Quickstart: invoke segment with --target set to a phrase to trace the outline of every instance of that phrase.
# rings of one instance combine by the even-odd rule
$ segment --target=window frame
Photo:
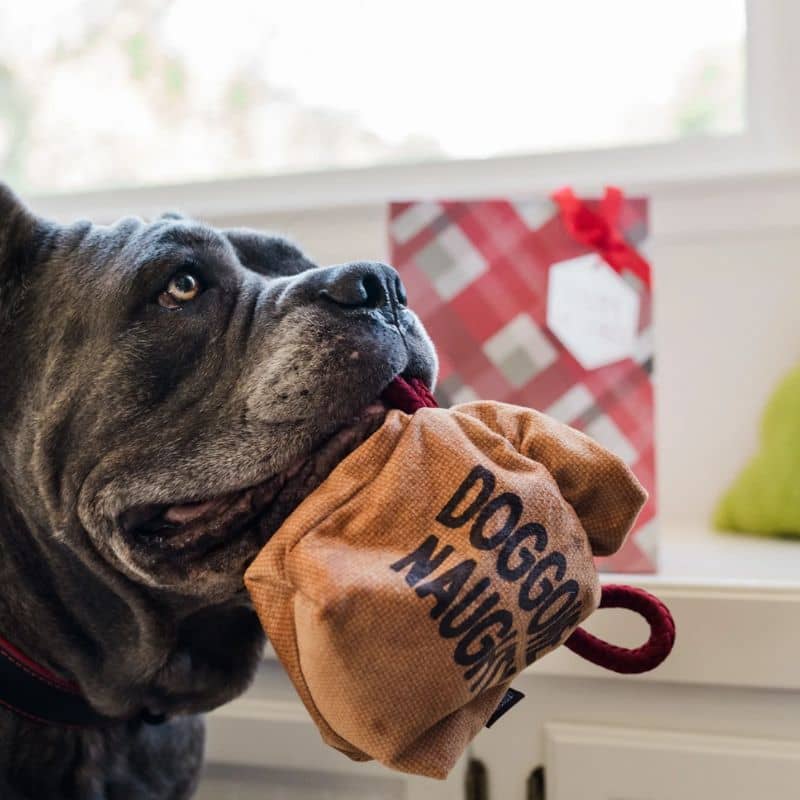
[[[104,222],[126,214],[157,214],[165,208],[177,208],[201,217],[227,218],[312,209],[373,205],[400,198],[529,195],[550,191],[556,186],[569,183],[594,191],[610,180],[623,185],[629,190],[649,193],[678,184],[735,178],[757,178],[795,173],[800,169],[800,104],[795,103],[792,75],[800,74],[800,5],[792,0],[746,0],[747,32],[745,132],[735,135],[698,137],[656,144],[464,160],[446,160],[255,176],[241,178],[39,195],[31,200],[41,212],[57,218],[73,218],[78,213]]]

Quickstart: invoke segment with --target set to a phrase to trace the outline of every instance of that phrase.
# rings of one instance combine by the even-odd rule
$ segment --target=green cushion
[[[760,451],[746,467],[719,502],[714,518],[714,525],[720,529],[765,534],[776,534],[800,536],[800,366],[783,380],[767,404],[762,421]]]

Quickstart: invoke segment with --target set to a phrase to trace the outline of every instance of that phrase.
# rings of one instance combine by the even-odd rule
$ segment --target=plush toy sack
[[[326,742],[356,760],[374,758],[398,770],[443,778],[505,697],[512,679],[528,665],[561,644],[600,605],[601,592],[592,556],[612,553],[620,547],[647,496],[626,464],[585,436],[534,411],[486,401],[448,409],[421,408],[412,415],[391,409],[382,427],[338,466],[324,483],[297,508],[254,561],[244,578],[266,633]],[[575,647],[602,661],[602,644],[587,634]]]

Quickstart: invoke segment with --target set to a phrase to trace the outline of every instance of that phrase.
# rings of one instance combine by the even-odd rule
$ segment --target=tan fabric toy
[[[263,625],[279,657],[326,742],[358,761],[374,758],[392,768],[442,778],[499,705],[515,674],[566,640],[599,605],[601,592],[592,556],[612,554],[621,546],[647,496],[627,465],[586,436],[535,411],[487,401],[446,409],[420,408],[414,415],[391,409],[381,428],[346,458],[288,518],[250,567],[244,578]]]

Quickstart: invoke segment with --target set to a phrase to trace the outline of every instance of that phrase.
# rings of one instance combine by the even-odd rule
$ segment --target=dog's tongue
[[[399,375],[383,392],[381,398],[389,406],[411,414],[423,407],[436,408],[438,404],[426,384],[420,378],[412,378],[407,381]]]

